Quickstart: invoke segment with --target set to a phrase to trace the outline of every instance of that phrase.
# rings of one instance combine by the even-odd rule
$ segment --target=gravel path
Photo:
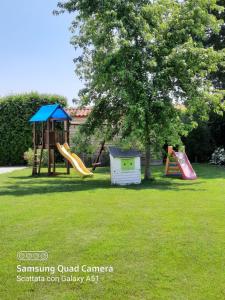
[[[27,167],[23,166],[21,167],[0,167],[0,174],[11,172],[17,170],[25,169]]]

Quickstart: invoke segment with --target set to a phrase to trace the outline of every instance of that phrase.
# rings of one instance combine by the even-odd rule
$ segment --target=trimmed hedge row
[[[56,95],[47,95],[35,93],[29,93],[25,94],[11,95],[1,98],[0,99],[0,165],[16,165],[23,164],[24,160],[23,156],[25,151],[32,147],[32,126],[28,121],[32,115],[36,112],[39,107],[45,104],[49,104],[58,103],[65,106],[67,102],[65,97],[63,97]]]

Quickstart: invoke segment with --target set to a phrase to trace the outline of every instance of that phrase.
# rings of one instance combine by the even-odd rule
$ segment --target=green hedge
[[[25,94],[12,95],[0,98],[0,165],[14,165],[23,164],[24,160],[23,156],[25,151],[32,147],[32,125],[28,122],[30,118],[37,110],[41,105],[48,104],[59,103],[64,106],[66,105],[66,98],[56,95],[44,95],[36,93],[29,93]]]

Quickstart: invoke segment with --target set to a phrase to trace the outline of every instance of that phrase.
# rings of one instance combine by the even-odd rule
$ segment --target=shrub
[[[33,149],[29,148],[24,154],[24,160],[27,162],[28,166],[33,166],[34,154],[34,153]],[[43,150],[42,159],[42,166],[47,166],[48,164],[48,153],[47,149],[45,149]],[[41,149],[39,149],[37,150],[38,160],[40,159]]]
[[[218,148],[213,152],[210,162],[211,164],[220,165],[225,165],[225,152],[224,148],[220,147]]]
[[[37,110],[41,105],[48,104],[58,103],[64,106],[66,105],[66,99],[63,97],[55,95],[43,95],[36,93],[25,94],[11,95],[6,97],[0,98],[0,165],[15,165],[24,163],[24,152],[28,149],[32,147],[32,125],[28,122],[30,118]]]
[[[96,152],[99,147],[99,142],[96,142],[95,137],[93,136],[89,136],[79,130],[78,130],[72,138],[72,151],[80,155],[84,153],[87,155],[92,155]]]
[[[216,147],[215,142],[213,135],[213,131],[211,131],[210,127],[209,127],[207,122],[203,123],[200,123],[198,127],[192,130],[187,137],[183,138],[183,141],[185,146],[186,152],[190,160],[190,161],[197,162],[207,162],[209,161],[212,154]]]

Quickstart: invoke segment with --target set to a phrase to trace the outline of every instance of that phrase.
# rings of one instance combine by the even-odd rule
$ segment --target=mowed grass
[[[50,299],[54,300],[69,299],[107,299],[124,300],[129,299],[196,300],[225,299],[225,168],[206,165],[194,165],[199,177],[195,182],[163,177],[163,168],[153,167],[154,181],[144,182],[140,186],[118,187],[110,186],[109,169],[98,169],[93,178],[82,180],[74,174],[48,177],[31,178],[31,169],[0,175],[0,236],[1,240],[0,263],[0,300]],[[59,264],[67,266],[85,265],[96,266],[113,266],[114,273],[99,273],[99,283],[86,282],[82,284],[75,282],[50,283],[16,282],[16,268],[17,264],[30,265],[55,266]],[[17,260],[17,252],[23,250],[46,250],[49,254],[48,262],[21,262]],[[21,274],[26,277],[31,274]]]

